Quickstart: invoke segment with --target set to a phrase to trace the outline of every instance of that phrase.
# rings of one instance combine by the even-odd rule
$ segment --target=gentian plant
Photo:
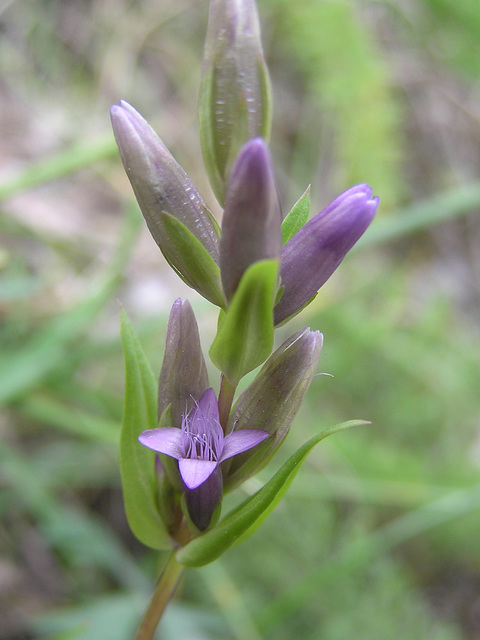
[[[312,448],[326,436],[363,421],[344,422],[320,433],[304,444],[263,487],[226,515],[221,515],[222,497],[261,469],[283,443],[317,368],[323,342],[322,333],[306,328],[294,334],[273,352],[275,327],[288,321],[310,303],[372,221],[379,201],[366,184],[351,187],[309,221],[310,196],[308,188],[283,221],[268,143],[271,120],[270,82],[261,47],[259,20],[254,0],[211,0],[199,101],[200,135],[205,164],[214,191],[223,209],[221,228],[191,180],[147,122],[133,107],[123,101],[111,108],[113,130],[127,174],[149,230],[169,264],[187,284],[219,308],[218,329],[208,354],[219,372],[218,397],[209,381],[196,320],[189,301],[175,300],[167,325],[165,351],[158,384],[125,313],[120,314],[126,371],[125,407],[121,439],[121,469],[125,507],[131,529],[141,542],[155,549],[171,549],[171,554],[137,635],[137,640],[151,638],[185,567],[199,567],[215,560],[239,540],[244,540],[275,507]],[[241,378],[261,365],[258,374],[240,395],[235,394]]]

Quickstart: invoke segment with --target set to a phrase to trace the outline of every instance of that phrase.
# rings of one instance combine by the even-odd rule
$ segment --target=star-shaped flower
[[[261,430],[247,430],[233,431],[225,436],[219,420],[218,403],[213,389],[209,388],[203,394],[191,411],[182,417],[181,429],[170,427],[158,428],[145,431],[138,438],[141,444],[158,452],[179,460],[179,471],[187,490],[194,490],[207,481],[218,466],[225,460],[241,453],[257,445],[269,436],[268,432]]]

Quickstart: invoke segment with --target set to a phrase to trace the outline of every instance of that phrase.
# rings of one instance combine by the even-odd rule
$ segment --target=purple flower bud
[[[362,184],[350,188],[338,197],[297,232],[283,247],[280,273],[281,277],[281,284],[284,288],[283,294],[275,309],[275,324],[278,325],[297,311],[312,298],[337,268],[347,253],[364,233],[374,217],[378,204],[378,197],[372,198],[372,190],[368,185]]]
[[[225,207],[222,220],[222,230],[220,244],[220,259],[222,282],[225,295],[230,300],[245,270],[254,262],[265,259],[279,259],[281,255],[281,213],[276,190],[273,169],[269,151],[263,139],[257,138],[246,143],[240,152],[233,167],[227,186]]]
[[[260,136],[268,139],[271,125],[271,97],[268,73],[264,60],[261,42],[259,20],[255,0],[211,0],[199,100],[200,135],[205,162],[213,189],[221,205],[224,200],[224,193],[229,171],[241,147],[251,138]]]
[[[233,428],[237,433],[254,428],[264,430],[272,436],[254,450],[246,452],[234,458],[226,471],[224,479],[226,489],[230,490],[263,467],[277,449],[287,434],[304,398],[317,367],[323,343],[323,335],[317,331],[311,331],[307,328],[296,333],[283,343],[268,359],[253,382],[240,396],[232,409],[226,431]]]
[[[216,304],[222,303],[220,281],[217,286],[221,294],[215,294],[215,282],[203,282],[199,276],[200,268],[191,265],[188,261],[188,256],[182,255],[172,239],[171,232],[165,225],[165,214],[168,214],[185,226],[201,244],[218,266],[219,260],[219,236],[217,223],[183,168],[178,164],[160,138],[138,112],[125,101],[121,101],[120,106],[114,105],[111,109],[111,118],[115,136],[126,172],[131,183],[137,200],[152,236],[167,260],[186,282]]]
[[[159,418],[170,404],[173,424],[180,424],[182,416],[186,410],[191,406],[194,398],[199,398],[208,387],[208,376],[200,342],[198,327],[193,310],[188,300],[177,299],[172,306],[167,327],[165,341],[165,351],[159,380],[158,397],[158,414]]]
[[[255,430],[233,432],[225,436],[219,421],[218,403],[213,389],[207,389],[191,410],[183,414],[180,429],[167,427],[144,431],[139,437],[140,444],[177,460],[180,474],[184,484],[187,507],[191,520],[199,530],[204,530],[209,526],[214,511],[221,500],[223,488],[222,483],[222,475],[218,467],[222,462],[255,446],[267,438],[269,434],[265,431]]]

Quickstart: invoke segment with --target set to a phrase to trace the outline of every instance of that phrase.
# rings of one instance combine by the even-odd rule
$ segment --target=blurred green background
[[[212,565],[188,572],[157,636],[166,640],[292,640],[396,639],[473,640],[480,637],[480,215],[480,9],[477,0],[295,0],[260,0],[264,44],[274,87],[273,155],[285,213],[311,182],[314,212],[355,182],[369,182],[382,201],[377,219],[365,237],[307,310],[279,333],[278,340],[307,324],[326,334],[320,370],[335,377],[317,376],[282,451],[244,490],[252,493],[308,437],[335,422],[356,418],[370,419],[373,425],[332,437],[313,452],[278,509],[254,536]],[[213,208],[215,202],[202,166],[196,121],[196,100],[208,6],[206,0],[39,0],[0,1],[0,639],[131,640],[164,559],[135,542],[125,521],[118,472],[118,437],[122,410],[123,368],[118,325],[118,299],[132,318],[156,372],[161,364],[165,322],[172,301],[188,294],[197,313],[205,350],[213,339],[216,311],[183,285],[169,269],[144,227],[110,133],[108,106],[122,98],[128,100],[151,122]]]

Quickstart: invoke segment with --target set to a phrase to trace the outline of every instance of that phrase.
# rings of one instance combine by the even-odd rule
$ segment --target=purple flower
[[[210,523],[214,511],[221,499],[223,488],[222,474],[219,465],[225,460],[246,451],[266,439],[269,435],[266,431],[256,430],[247,430],[235,431],[225,436],[219,421],[218,403],[213,389],[209,388],[203,394],[200,399],[189,412],[182,416],[181,429],[170,427],[158,428],[145,431],[138,438],[142,445],[178,460],[179,471],[184,484],[189,514],[194,524],[201,530],[205,529]]]
[[[282,297],[275,308],[275,325],[279,324],[301,309],[316,293],[337,268],[347,253],[364,233],[374,217],[378,204],[378,197],[372,198],[372,190],[367,184],[360,184],[349,189],[339,196],[298,231],[283,247],[280,272],[281,284],[284,288]]]

